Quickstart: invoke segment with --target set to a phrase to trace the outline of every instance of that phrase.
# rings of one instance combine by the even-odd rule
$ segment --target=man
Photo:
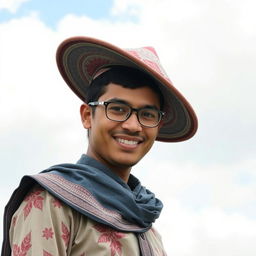
[[[100,40],[84,37],[76,37],[65,40],[59,47],[57,53],[57,63],[61,74],[69,86],[84,102],[80,109],[82,124],[88,131],[88,146],[86,155],[82,156],[76,164],[63,164],[54,166],[36,175],[24,176],[19,187],[14,193],[5,210],[5,216],[4,239],[2,251],[2,256],[13,255],[42,255],[46,256],[55,255],[89,256],[98,255],[142,255],[146,256],[155,255],[165,255],[160,236],[152,225],[159,216],[162,208],[162,203],[131,174],[131,169],[151,148],[155,140],[170,142],[175,142],[188,139],[195,134],[197,127],[197,121],[195,113],[187,101],[174,87],[165,73],[153,48],[149,47],[136,49],[124,50]]]

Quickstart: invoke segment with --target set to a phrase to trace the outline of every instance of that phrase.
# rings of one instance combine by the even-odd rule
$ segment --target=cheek
[[[105,118],[105,116],[99,116],[99,115],[92,118],[91,125],[91,132],[92,138],[93,140],[97,140],[99,144],[100,145],[106,141],[109,140],[109,135],[114,126],[112,123],[112,122]]]
[[[151,129],[147,131],[147,135],[149,139],[155,141],[156,138],[158,134],[159,130],[159,128],[157,127],[155,128],[148,128]]]
[[[151,129],[147,131],[146,135],[148,140],[147,147],[147,151],[149,151],[154,143],[156,138],[158,134],[158,128],[149,128]]]

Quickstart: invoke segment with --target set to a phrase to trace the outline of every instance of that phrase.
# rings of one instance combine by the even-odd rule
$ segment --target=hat
[[[156,52],[153,47],[146,47],[131,49],[122,49],[109,43],[94,38],[86,37],[72,37],[62,42],[58,47],[56,57],[59,70],[62,76],[68,85],[81,100],[85,101],[87,91],[93,78],[100,70],[110,66],[117,65],[135,68],[151,76],[159,87],[164,97],[164,109],[165,114],[164,119],[156,140],[167,142],[175,142],[187,140],[193,136],[197,129],[197,118],[195,113],[189,103],[173,85],[171,81],[162,67]]]

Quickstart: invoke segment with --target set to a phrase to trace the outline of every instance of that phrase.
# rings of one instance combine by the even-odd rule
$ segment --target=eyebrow
[[[111,102],[126,104],[130,106],[131,108],[132,106],[128,101],[118,98],[113,98],[106,101]],[[159,108],[157,106],[153,105],[146,105],[139,108],[139,109],[143,108],[147,108],[159,110]]]

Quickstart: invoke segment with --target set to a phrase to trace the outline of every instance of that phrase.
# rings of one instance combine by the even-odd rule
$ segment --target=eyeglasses
[[[94,102],[89,102],[88,105],[92,107],[98,106],[100,105],[105,106],[105,111],[106,117],[110,120],[119,122],[123,122],[129,119],[133,112],[137,112],[136,113],[138,119],[138,122],[143,126],[152,128],[158,126],[158,125],[162,119],[165,113],[159,110],[152,107],[144,107],[136,109],[125,103],[118,102],[112,101],[102,101],[100,102],[96,101]]]

